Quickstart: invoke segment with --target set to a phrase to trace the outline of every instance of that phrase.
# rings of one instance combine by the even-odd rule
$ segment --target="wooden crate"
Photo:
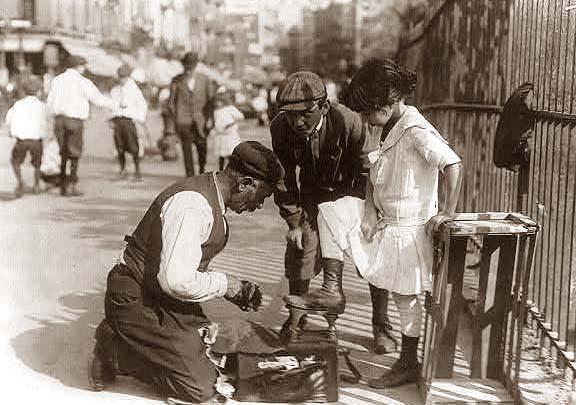
[[[427,403],[465,403],[469,404],[510,403],[512,396],[508,392],[515,386],[513,379],[517,380],[523,321],[535,242],[539,227],[534,221],[520,214],[510,213],[465,213],[457,215],[455,219],[444,223],[435,237],[434,283],[433,290],[426,300],[425,332],[420,391]],[[474,305],[472,324],[471,353],[469,360],[469,375],[458,379],[454,372],[456,348],[460,317],[467,304],[463,295],[463,282],[468,242],[471,237],[482,240],[477,296]],[[464,393],[460,398],[454,395],[457,391]]]

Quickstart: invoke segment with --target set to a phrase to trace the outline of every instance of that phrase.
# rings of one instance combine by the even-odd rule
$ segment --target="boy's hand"
[[[291,244],[297,248],[299,250],[303,250],[303,246],[302,241],[303,235],[302,228],[298,227],[288,231],[286,235],[286,240]]]

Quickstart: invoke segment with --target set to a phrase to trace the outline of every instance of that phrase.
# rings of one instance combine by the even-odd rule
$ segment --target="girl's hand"
[[[445,222],[454,218],[456,214],[450,214],[444,211],[440,211],[427,222],[425,226],[425,230],[428,235],[432,235],[437,232],[441,224]]]
[[[377,218],[376,211],[374,210],[366,209],[360,227],[362,233],[367,240],[371,241],[378,230],[376,226]]]

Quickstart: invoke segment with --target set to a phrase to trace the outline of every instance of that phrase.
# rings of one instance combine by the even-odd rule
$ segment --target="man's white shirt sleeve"
[[[224,273],[207,271],[203,272],[198,271],[202,255],[201,245],[209,238],[214,220],[211,207],[206,199],[199,193],[192,191],[184,191],[176,194],[166,201],[161,210],[162,232],[162,241],[163,245],[160,260],[159,272],[157,276],[160,286],[167,294],[182,301],[200,302],[215,298],[224,296],[227,288],[227,279]]]

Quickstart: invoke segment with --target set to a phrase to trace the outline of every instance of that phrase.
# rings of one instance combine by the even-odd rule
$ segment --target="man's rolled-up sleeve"
[[[171,296],[182,301],[200,302],[215,298],[224,296],[228,285],[225,273],[207,271],[203,272],[198,271],[202,255],[201,246],[209,237],[214,219],[210,205],[201,194],[191,191],[185,191],[176,194],[165,202],[161,210],[162,230],[162,248],[159,272],[157,278],[162,290]]]

